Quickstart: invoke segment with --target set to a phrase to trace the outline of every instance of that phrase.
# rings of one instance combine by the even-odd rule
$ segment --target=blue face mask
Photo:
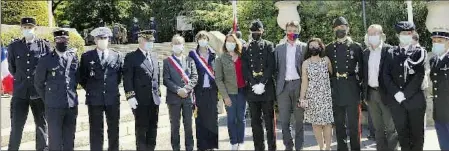
[[[33,30],[29,29],[26,29],[22,31],[23,36],[27,38],[30,38],[34,36],[34,34]]]
[[[439,43],[433,43],[432,52],[433,53],[436,55],[440,56],[441,55],[445,52],[445,44]]]
[[[401,44],[406,45],[410,45],[412,41],[413,40],[411,35],[400,35],[399,38]]]
[[[153,48],[154,43],[152,42],[146,42],[144,47],[146,48],[143,48],[147,51],[151,51]]]

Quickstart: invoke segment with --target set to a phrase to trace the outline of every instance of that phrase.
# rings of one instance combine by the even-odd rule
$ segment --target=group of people
[[[422,88],[425,72],[426,51],[418,45],[412,45],[412,39],[416,33],[414,24],[406,21],[400,22],[395,26],[400,43],[398,47],[385,44],[385,35],[381,26],[376,24],[369,26],[365,37],[366,49],[349,37],[349,24],[345,18],[339,17],[332,22],[336,40],[326,46],[320,38],[312,38],[306,43],[299,41],[300,21],[290,21],[285,25],[287,41],[275,46],[272,42],[263,39],[264,27],[261,21],[255,20],[250,24],[251,40],[246,44],[233,33],[227,34],[220,54],[210,47],[208,33],[202,30],[196,35],[197,47],[186,53],[183,36],[174,35],[171,42],[173,54],[163,60],[162,73],[157,55],[154,51],[154,30],[145,30],[138,33],[138,49],[123,55],[108,48],[111,31],[108,27],[98,27],[90,33],[95,38],[96,48],[85,52],[78,61],[75,50],[69,47],[69,32],[63,28],[53,31],[55,46],[53,52],[48,41],[35,37],[36,19],[22,17],[21,26],[24,38],[13,41],[8,47],[9,72],[14,76],[14,91],[11,103],[11,132],[8,150],[19,150],[23,129],[30,105],[36,124],[36,150],[73,150],[78,110],[78,98],[76,90],[78,83],[86,92],[86,102],[88,106],[90,130],[90,150],[103,150],[104,114],[108,130],[108,150],[119,150],[119,136],[120,98],[119,85],[122,81],[127,101],[135,117],[136,150],[154,150],[156,145],[159,106],[161,102],[160,82],[167,87],[166,102],[168,107],[171,129],[171,144],[173,150],[180,150],[180,123],[182,117],[186,150],[194,150],[193,117],[196,125],[196,149],[201,150],[218,149],[218,116],[217,105],[220,95],[226,106],[228,131],[232,150],[239,150],[243,145],[245,137],[245,118],[246,104],[249,103],[254,150],[265,150],[264,126],[266,130],[267,150],[276,150],[276,117],[274,108],[275,100],[278,105],[283,141],[286,150],[302,150],[304,140],[304,123],[311,123],[320,150],[330,150],[334,125],[336,130],[338,150],[348,150],[347,140],[349,134],[350,150],[360,150],[360,101],[367,101],[375,129],[377,150],[395,150],[399,141],[402,150],[423,150],[424,134],[424,118],[426,103]],[[440,28],[432,31],[434,57],[430,61],[430,78],[433,84],[434,118],[441,149],[447,151],[449,142],[449,115],[445,109],[449,102],[447,93],[448,81],[446,73],[449,62],[449,31]],[[292,135],[291,125],[294,125],[294,135]]]

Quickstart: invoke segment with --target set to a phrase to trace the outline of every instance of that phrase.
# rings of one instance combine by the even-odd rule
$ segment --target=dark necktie
[[[102,65],[104,65],[105,61],[104,62],[105,58],[104,60],[105,56],[105,55],[104,51],[102,51],[100,59]]]
[[[32,43],[27,43],[27,48],[30,49]]]
[[[406,51],[405,48],[401,48],[401,54],[404,54],[404,56]]]

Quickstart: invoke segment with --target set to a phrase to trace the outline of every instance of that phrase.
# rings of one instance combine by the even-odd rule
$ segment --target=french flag
[[[10,73],[8,69],[7,52],[7,48],[5,47],[1,47],[1,75],[2,87],[3,93],[11,94],[13,90],[13,77]]]
[[[231,3],[232,3],[233,13],[233,32],[236,33],[237,31],[237,0],[232,0]]]

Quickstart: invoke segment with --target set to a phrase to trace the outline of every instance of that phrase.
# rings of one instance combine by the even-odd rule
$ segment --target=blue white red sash
[[[210,77],[215,80],[215,78],[214,74],[213,69],[209,63],[202,57],[198,54],[196,50],[192,50],[190,53],[190,55],[199,66],[201,68],[204,70],[205,70],[209,77]]]
[[[168,59],[169,63],[175,67],[175,69],[180,75],[185,83],[186,84],[188,84],[190,80],[187,74],[183,69],[181,65],[178,63],[177,59],[172,56],[169,56]]]

